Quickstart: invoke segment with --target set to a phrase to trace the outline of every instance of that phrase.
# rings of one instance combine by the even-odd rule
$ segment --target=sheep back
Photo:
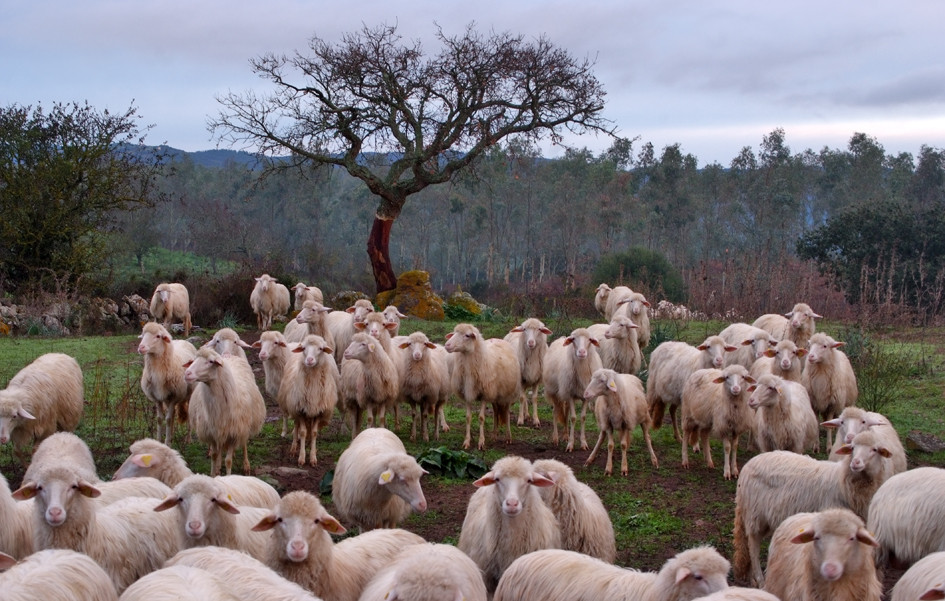
[[[359,597],[360,601],[453,601],[457,599],[468,601],[486,601],[487,593],[479,569],[471,559],[452,545],[425,543],[408,547],[395,558],[389,565],[378,571],[366,586]]]
[[[70,599],[86,601],[117,601],[118,597],[115,587],[108,575],[98,563],[85,554],[65,549],[49,549],[37,552],[25,558],[5,572],[0,573],[0,585],[5,601],[31,601],[61,599]]]

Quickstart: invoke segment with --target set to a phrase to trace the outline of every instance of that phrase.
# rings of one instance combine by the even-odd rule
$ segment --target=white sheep
[[[779,598],[761,589],[742,587],[730,587],[703,597],[699,597],[692,601],[781,601]]]
[[[470,498],[458,541],[458,548],[469,556],[480,568],[488,591],[492,594],[507,567],[520,556],[543,549],[556,549],[561,547],[561,533],[555,516],[542,500],[535,488],[555,486],[553,481],[537,472],[529,460],[516,456],[506,456],[495,462],[490,471],[473,483],[478,489]]]
[[[400,352],[396,355],[400,387],[400,399],[414,407],[414,415],[410,437],[411,441],[416,441],[416,430],[419,423],[424,441],[429,441],[427,422],[428,417],[433,417],[436,441],[440,438],[440,425],[439,417],[451,391],[451,384],[448,361],[448,354],[444,347],[431,342],[424,333],[419,331],[411,334],[396,346]]]
[[[212,572],[191,566],[181,565],[174,565],[159,569],[144,576],[125,589],[119,601],[243,601],[246,597],[232,590],[232,584]],[[267,601],[271,598],[267,593]],[[310,599],[316,599],[310,595]]]
[[[38,552],[27,557],[0,573],[0,588],[4,601],[51,601],[55,600],[96,601],[117,601],[118,597],[114,585],[109,576],[95,560],[85,554],[65,549],[50,549]]]
[[[880,601],[882,588],[873,560],[873,548],[877,546],[876,541],[865,527],[862,519],[848,509],[833,508],[815,513],[798,513],[784,520],[774,532],[768,554],[765,590],[784,600],[839,601]]]
[[[196,349],[193,344],[185,340],[173,340],[169,332],[162,326],[154,322],[147,322],[143,327],[137,352],[143,356],[143,367],[141,379],[141,388],[145,395],[155,406],[157,417],[157,431],[155,437],[164,440],[166,444],[172,445],[176,412],[179,421],[186,423],[188,416],[188,407],[192,386],[184,380],[184,364],[193,360],[196,355]]]
[[[388,305],[382,312],[386,324],[393,324],[389,329],[391,336],[398,336],[401,320],[408,317],[407,315],[400,312],[396,306],[392,305]]]
[[[0,553],[5,553],[16,559],[21,559],[34,552],[34,548],[32,528],[33,501],[16,503],[6,478],[0,473]]]
[[[259,358],[262,363],[265,377],[265,390],[269,397],[278,401],[278,395],[286,365],[291,357],[292,350],[283,333],[278,331],[270,330],[262,333],[259,339],[251,344],[252,348],[259,350]],[[281,437],[286,437],[288,429],[288,422],[287,409],[280,405],[280,409],[283,413]]]
[[[535,428],[540,427],[540,420],[538,416],[538,389],[541,383],[544,360],[548,347],[547,337],[553,333],[543,322],[536,318],[528,318],[519,325],[514,327],[503,339],[510,343],[518,359],[521,376],[522,393],[517,424],[523,426],[528,412],[528,399],[530,395],[532,410],[532,423]]]
[[[689,376],[699,369],[712,368],[721,369],[725,363],[725,353],[735,351],[736,347],[728,344],[718,336],[710,336],[703,343],[696,347],[680,341],[668,341],[656,346],[650,357],[646,393],[653,430],[659,429],[662,425],[664,413],[668,406],[674,437],[678,441],[682,440],[678,428],[676,416],[677,410],[681,402],[683,389]]]
[[[568,442],[565,450],[570,453],[574,448],[574,431],[577,418],[575,408],[575,399],[582,403],[581,414],[580,446],[583,451],[588,448],[585,435],[585,424],[587,404],[584,393],[595,371],[603,367],[597,348],[601,343],[585,328],[577,328],[566,337],[559,338],[550,345],[544,362],[542,379],[546,397],[552,404],[554,413],[552,439],[553,444],[558,445],[558,424],[568,425]]]
[[[344,353],[340,371],[340,393],[339,402],[346,417],[350,418],[352,437],[356,437],[361,427],[361,420],[363,413],[367,413],[369,426],[383,427],[384,423],[384,409],[396,402],[399,392],[398,372],[393,360],[380,341],[364,333],[357,333]]]
[[[424,512],[427,506],[420,483],[420,477],[426,473],[412,456],[408,455],[401,441],[394,433],[382,428],[368,428],[361,432],[342,453],[336,464],[332,490],[332,499],[341,518],[355,524],[363,530],[395,527],[413,511]]]
[[[150,312],[156,321],[160,321],[165,328],[170,330],[171,323],[179,320],[183,322],[184,337],[189,336],[191,328],[191,316],[189,294],[186,287],[179,283],[161,283],[156,288],[152,296],[150,304]]]
[[[772,314],[765,314],[756,319],[751,325],[766,330],[779,340],[791,339],[799,348],[805,348],[808,341],[815,332],[815,320],[823,317],[815,313],[807,303],[796,303],[791,312],[784,315]]]
[[[596,421],[600,432],[596,443],[590,455],[586,461],[585,466],[591,465],[596,458],[606,434],[607,442],[607,459],[605,469],[605,475],[611,475],[613,470],[614,432],[618,433],[621,446],[621,475],[628,475],[627,453],[634,429],[639,425],[649,452],[652,465],[658,468],[658,460],[653,449],[650,433],[650,422],[643,384],[636,375],[618,373],[611,369],[600,369],[595,371],[583,394],[584,398],[589,401],[596,398],[594,409]]]
[[[173,516],[154,512],[155,498],[129,497],[105,506],[99,506],[91,500],[101,494],[97,487],[87,482],[75,468],[57,465],[44,465],[12,495],[14,499],[23,500],[35,497],[33,517],[34,542],[37,550],[56,548],[70,549],[87,554],[101,565],[109,575],[119,593],[138,578],[158,568],[180,549],[182,542]]]
[[[250,303],[253,311],[257,317],[257,326],[260,331],[269,330],[276,316],[284,316],[289,312],[290,304],[290,295],[287,287],[279,283],[277,279],[267,274],[255,278],[256,283],[250,297]]]
[[[905,450],[897,432],[887,417],[875,412],[870,412],[858,407],[846,407],[840,416],[822,423],[823,427],[837,430],[835,441],[830,451],[829,459],[836,462],[841,457],[835,452],[844,444],[849,444],[858,433],[867,429],[876,433],[884,445],[891,453],[889,465],[891,472],[888,476],[905,471],[907,467],[907,459]]]
[[[329,424],[338,401],[340,375],[334,359],[333,350],[320,335],[308,335],[293,352],[299,355],[298,359],[290,361],[286,368],[278,396],[278,405],[283,406],[294,422],[295,426],[290,454],[294,454],[299,446],[298,466],[305,465],[307,439],[310,440],[309,465],[316,465],[316,442],[319,431]]]
[[[786,450],[802,454],[807,448],[819,452],[819,434],[817,418],[812,409],[806,389],[799,383],[786,380],[777,376],[769,374],[760,376],[756,383],[749,387],[750,393],[749,406],[755,410],[753,429],[754,439],[761,451]]]
[[[329,534],[342,534],[347,531],[334,517],[327,513],[317,497],[305,491],[294,491],[285,495],[279,505],[254,528],[259,531],[272,531],[268,549],[267,565],[284,577],[328,601],[357,601],[363,589],[378,571],[388,566],[396,556],[411,545],[425,543],[422,537],[401,529],[377,529],[333,543]]]
[[[569,466],[555,459],[541,459],[533,462],[534,471],[554,481],[553,487],[539,487],[538,491],[542,499],[554,514],[561,530],[561,548],[583,553],[610,563],[614,562],[616,557],[616,546],[613,526],[609,515],[597,493],[586,484],[577,480]]]
[[[773,349],[765,350],[765,356],[758,359],[751,365],[750,375],[757,380],[761,375],[772,374],[791,381],[798,382],[802,381],[803,358],[807,353],[807,349],[800,349],[792,340],[780,340]]]
[[[594,324],[588,327],[589,334],[600,343],[599,352],[603,367],[614,370],[620,373],[635,374],[639,372],[642,362],[641,344],[639,340],[637,324],[625,314],[619,313],[612,318],[609,324]]]
[[[610,322],[614,315],[620,310],[622,301],[630,297],[634,293],[628,286],[615,286],[606,293],[606,302],[604,312],[605,321]]]
[[[683,551],[666,561],[658,573],[645,572],[619,567],[579,553],[563,550],[546,550],[534,552],[519,558],[509,567],[499,584],[493,601],[545,601],[551,599],[566,599],[576,601],[686,601],[724,589],[728,586],[726,580],[731,564],[713,548],[705,546]]]
[[[595,309],[602,315],[604,315],[606,311],[607,303],[609,296],[612,290],[610,286],[605,283],[600,283],[595,292],[594,305]]]
[[[486,601],[487,593],[479,569],[471,559],[452,545],[427,543],[410,546],[398,555],[393,562],[377,573],[362,591],[358,601]]]
[[[74,431],[83,413],[84,396],[82,371],[77,361],[71,356],[60,353],[48,353],[40,356],[17,372],[0,393],[0,444],[12,443],[17,455],[25,460],[25,445],[40,441],[58,431]]]
[[[183,548],[199,546],[217,546],[240,550],[254,556],[261,561],[265,559],[267,535],[251,530],[264,516],[270,514],[270,509],[244,506],[237,507],[232,501],[224,485],[216,479],[204,475],[196,474],[183,479],[159,504],[153,506],[153,511],[162,512],[176,508],[177,512],[171,512],[177,521]]]
[[[238,333],[234,330],[230,328],[222,328],[213,334],[210,340],[200,347],[214,349],[220,355],[229,355],[241,358],[248,363],[248,359],[245,350],[253,347],[241,339]]]
[[[914,601],[920,599],[945,599],[945,551],[938,551],[927,555],[910,567],[900,578],[892,589],[890,601]]]
[[[787,451],[774,451],[757,455],[743,466],[736,490],[736,502],[734,526],[734,555],[733,559],[735,578],[760,587],[763,583],[760,557],[761,541],[790,515],[807,511],[818,511],[835,506],[848,508],[861,517],[866,515],[871,498],[883,482],[889,451],[878,445],[874,434],[867,431],[856,436],[852,444],[844,447],[841,451],[845,456],[841,462],[822,461]]]
[[[191,399],[190,412],[190,426],[201,441],[209,445],[211,456],[211,476],[219,475],[221,468],[221,461],[225,462],[226,474],[232,473],[232,463],[234,450],[242,446],[244,450],[244,473],[249,473],[248,439],[260,432],[266,413],[265,404],[248,363],[239,357],[221,355],[212,349],[203,347],[199,350],[195,359],[186,365],[185,380],[196,383]]]
[[[651,305],[644,295],[638,292],[633,292],[618,302],[618,308],[636,324],[638,328],[637,333],[640,348],[646,348],[650,342],[651,334],[651,328],[648,310]],[[615,315],[620,313],[621,311],[617,311]],[[613,322],[613,315],[610,321]]]
[[[175,450],[156,440],[145,438],[132,443],[129,456],[117,470],[113,476],[114,480],[137,477],[150,477],[160,481],[170,488],[177,486],[184,479],[194,474],[180,454]],[[215,477],[226,488],[228,495],[235,504],[257,507],[274,507],[279,501],[279,494],[273,486],[254,476],[227,475]]]
[[[365,317],[374,310],[373,304],[368,299],[359,299],[354,304],[343,311],[331,311],[326,318],[326,324],[336,348],[335,356],[336,362],[340,364],[343,359],[343,354],[353,337],[358,331],[353,324],[363,322]]]
[[[854,405],[859,397],[856,377],[848,357],[841,349],[845,345],[823,333],[816,333],[809,340],[807,360],[802,375],[802,383],[808,391],[812,407],[821,421],[828,421],[840,414],[845,408]],[[827,449],[832,447],[832,430],[827,429]]]
[[[319,301],[308,300],[304,303],[302,308],[296,317],[288,322],[284,330],[284,335],[287,343],[299,343],[308,335],[318,335],[324,338],[332,346],[336,341],[328,325],[327,316],[330,315],[331,309],[323,306]]]
[[[739,364],[750,370],[755,361],[763,357],[768,350],[776,346],[779,341],[765,330],[745,323],[738,322],[729,325],[720,332],[719,336],[729,344],[737,347],[737,350],[726,355],[726,365]]]
[[[468,449],[471,444],[472,403],[480,402],[478,450],[483,450],[485,446],[485,430],[486,406],[491,404],[493,411],[493,432],[497,439],[500,426],[505,425],[507,430],[506,441],[511,442],[510,408],[521,395],[521,378],[518,360],[512,345],[504,340],[498,339],[486,340],[475,326],[461,323],[455,326],[454,331],[447,335],[446,350],[454,356],[451,374],[451,388],[466,404],[466,427],[463,448]]]
[[[722,439],[723,445],[723,475],[726,480],[739,477],[737,458],[738,441],[742,433],[751,432],[754,417],[748,405],[748,386],[754,383],[743,365],[733,364],[721,370],[712,368],[696,370],[686,381],[681,398],[681,421],[683,437],[681,444],[682,466],[688,469],[688,446],[698,442],[708,467],[714,468],[709,442],[710,437]]]
[[[183,550],[169,560],[165,566],[169,568],[184,567],[194,568],[210,573],[225,587],[226,601],[305,601],[320,601],[320,599],[297,584],[287,580],[266,565],[245,553],[231,549],[209,546]],[[206,601],[221,601],[212,597]],[[203,601],[198,596],[194,601]],[[171,598],[165,601],[175,601]]]
[[[324,304],[324,296],[320,288],[313,286],[309,286],[300,281],[291,289],[295,292],[294,301],[294,310],[300,311],[305,301],[309,300],[313,300]]]
[[[934,467],[919,467],[891,476],[876,492],[869,506],[867,524],[869,530],[873,533],[880,545],[877,564],[882,565],[893,560],[899,563],[908,565],[931,553],[945,550],[945,504],[941,503],[945,495],[945,470]]]

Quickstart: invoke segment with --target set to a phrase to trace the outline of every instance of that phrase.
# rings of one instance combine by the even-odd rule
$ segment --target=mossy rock
[[[327,306],[334,310],[338,310],[343,311],[353,306],[357,300],[371,300],[370,296],[361,292],[348,290],[350,291],[342,291],[337,293],[331,297]]]
[[[477,301],[468,293],[458,288],[446,301],[447,306],[452,307],[457,307],[473,315],[478,316],[483,313],[485,306]]]
[[[383,292],[378,294],[375,300],[378,307],[382,309],[389,305],[394,305],[402,312],[425,320],[436,321],[441,321],[445,319],[443,301],[432,289],[428,272],[416,270],[402,273],[398,278],[397,287],[393,290]]]

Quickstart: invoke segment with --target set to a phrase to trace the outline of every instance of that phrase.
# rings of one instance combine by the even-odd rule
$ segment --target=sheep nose
[[[140,344],[138,348],[138,353],[141,354],[146,354],[148,353],[148,349],[147,345],[143,344]]]
[[[843,575],[843,564],[831,561],[829,562],[825,562],[821,567],[821,573],[824,578],[829,581],[835,581]]]
[[[587,357],[587,350],[585,349],[579,349],[576,354],[578,358],[583,358]]]
[[[269,359],[269,353],[264,352],[260,352],[259,356],[260,360],[265,361]]]
[[[733,395],[737,395],[740,394],[741,390],[740,386],[733,386],[732,389],[732,393]]]
[[[528,340],[527,343],[526,342],[528,348],[533,349],[535,348],[537,344],[535,340]]]
[[[59,507],[49,507],[48,510],[49,517],[54,521],[61,521],[63,513],[63,509]]]
[[[290,542],[291,549],[296,552],[301,552],[305,546],[305,542],[300,540],[294,540]]]

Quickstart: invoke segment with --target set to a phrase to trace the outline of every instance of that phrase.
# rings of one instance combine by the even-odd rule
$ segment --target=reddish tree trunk
[[[390,234],[394,220],[375,217],[367,244],[367,251],[371,264],[376,286],[377,293],[382,292],[396,288],[397,280],[390,261],[389,246]]]

